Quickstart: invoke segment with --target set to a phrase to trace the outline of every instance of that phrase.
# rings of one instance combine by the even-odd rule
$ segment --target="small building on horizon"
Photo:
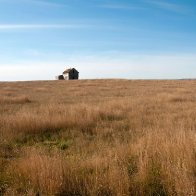
[[[78,80],[79,78],[79,72],[74,68],[68,68],[70,69],[66,69],[62,74],[63,75],[59,75],[55,78],[58,80]]]

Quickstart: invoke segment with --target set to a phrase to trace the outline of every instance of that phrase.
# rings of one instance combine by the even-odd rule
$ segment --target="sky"
[[[129,79],[171,79],[196,78],[196,0],[0,0],[0,81],[33,80],[53,80],[55,76],[61,74],[66,68],[75,67],[80,73],[80,79],[122,78]]]

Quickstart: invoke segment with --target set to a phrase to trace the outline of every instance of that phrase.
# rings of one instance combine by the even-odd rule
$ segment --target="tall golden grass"
[[[196,80],[156,81],[106,80],[82,80],[80,81],[56,81],[34,82],[0,83],[0,94],[3,98],[0,102],[0,195],[87,195],[91,196],[152,195],[196,195],[196,91]]]

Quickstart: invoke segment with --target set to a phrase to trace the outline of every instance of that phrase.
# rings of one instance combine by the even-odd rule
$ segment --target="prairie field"
[[[162,196],[196,196],[196,80],[109,80],[48,81],[22,82],[0,82],[0,196],[25,195],[32,196],[45,195],[72,196]]]

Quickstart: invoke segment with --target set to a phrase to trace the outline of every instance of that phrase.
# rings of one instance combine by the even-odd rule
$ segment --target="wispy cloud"
[[[88,27],[87,25],[79,24],[0,24],[0,30],[12,30],[16,29],[14,30],[21,29],[69,29],[84,28]]]
[[[132,5],[117,4],[105,4],[98,6],[102,8],[112,9],[127,10],[133,10],[144,9],[144,7],[143,7]]]
[[[183,6],[182,5],[168,2],[159,0],[146,0],[143,2],[145,2],[154,6],[158,7],[158,8],[174,12],[183,14],[188,12],[189,10]]]
[[[63,7],[68,6],[64,3],[54,2],[46,0],[16,0],[18,1],[12,0],[0,0],[0,2],[5,3],[20,3],[27,4],[31,4],[39,6],[44,6],[59,7]]]
[[[53,29],[65,29],[69,30],[74,29],[109,29],[115,29],[115,27],[111,25],[95,25],[96,21],[92,24],[93,21],[90,22],[92,23],[88,23],[87,21],[83,23],[83,22],[76,23],[72,22],[65,24],[0,24],[0,31],[9,30],[30,30]]]
[[[54,2],[49,1],[51,2],[44,0],[21,0],[28,3],[38,4],[37,5],[43,6],[41,5],[46,6],[59,7],[63,7],[68,6],[62,3]]]

